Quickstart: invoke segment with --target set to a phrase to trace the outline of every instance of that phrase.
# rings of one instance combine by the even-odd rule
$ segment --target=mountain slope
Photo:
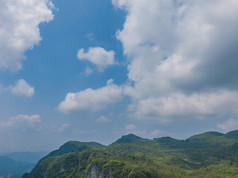
[[[238,139],[235,132],[224,134],[216,132],[207,132],[205,133],[193,136],[185,140],[178,140],[168,137],[159,138],[152,140],[144,139],[132,134],[123,136],[115,142],[107,147],[97,143],[68,142],[57,150],[51,153],[40,161],[38,163],[31,173],[24,175],[24,178],[45,177],[89,177],[146,177],[150,178],[155,177],[217,177],[238,176]]]
[[[26,171],[30,171],[34,166],[34,164],[24,162],[16,161],[6,156],[0,156],[0,177],[4,177],[18,178]]]
[[[115,142],[113,143],[127,143],[132,142],[138,140],[147,140],[145,139],[140,137],[133,134],[129,134],[124,136],[123,136]]]
[[[103,145],[95,142],[82,142],[74,141],[70,141],[68,142],[67,142],[59,148],[59,149],[52,152],[48,155],[47,156],[47,157],[52,156],[59,156],[66,153],[75,152],[80,152],[86,149],[97,149],[99,150],[104,149],[107,147]]]
[[[234,130],[236,131],[227,132],[229,133],[225,134],[226,137],[234,138],[238,138],[238,130]]]

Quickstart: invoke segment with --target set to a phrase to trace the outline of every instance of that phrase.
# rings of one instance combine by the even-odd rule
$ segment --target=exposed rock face
[[[103,175],[103,171],[98,169],[97,166],[92,166],[90,171],[87,176],[87,178],[103,178],[104,176]]]
[[[109,171],[109,177],[107,174],[107,176],[103,174],[103,173],[102,169],[98,169],[97,166],[92,166],[89,173],[88,172],[87,178],[111,178],[112,176],[112,171],[110,167]]]

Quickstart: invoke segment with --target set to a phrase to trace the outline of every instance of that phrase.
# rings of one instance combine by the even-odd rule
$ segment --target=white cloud
[[[95,120],[97,121],[95,122],[100,122],[105,123],[106,122],[110,122],[110,121],[107,117],[103,116],[101,116]]]
[[[25,59],[24,52],[32,48],[39,43],[41,39],[40,35],[39,24],[42,23],[51,21],[53,19],[53,15],[51,10],[53,5],[50,0],[8,0],[6,1],[0,1],[0,42],[1,40],[0,47],[0,70],[1,68],[5,69],[18,70],[22,68],[22,60]]]
[[[220,91],[216,91],[218,92],[204,93],[195,94],[188,96],[181,94],[174,94],[167,97],[162,97],[143,99],[140,100],[136,103],[131,104],[130,109],[135,115],[136,118],[152,120],[156,120],[162,122],[166,122],[170,121],[175,118],[185,118],[191,116],[194,118],[201,118],[201,116],[222,115],[229,112],[236,113],[238,105],[237,100],[238,96],[238,92]]]
[[[21,79],[17,81],[15,85],[16,86],[12,86],[11,89],[12,94],[20,96],[28,97],[32,97],[33,96],[35,92],[34,87],[30,86],[25,80]]]
[[[232,118],[228,120],[223,123],[221,123],[217,124],[217,128],[222,130],[225,131],[229,131],[234,130],[238,128],[238,120],[232,119]]]
[[[107,67],[115,64],[115,58],[114,60],[115,54],[115,52],[113,51],[107,51],[103,48],[99,47],[90,47],[87,53],[86,51],[85,53],[84,49],[80,49],[78,52],[77,56],[79,60],[87,60],[91,62],[92,64],[96,65],[97,69],[100,71],[102,71]]]
[[[80,111],[95,111],[100,110],[105,108],[110,104],[116,103],[117,102],[122,98],[122,94],[123,90],[122,87],[120,87],[113,83],[113,79],[109,80],[108,79],[107,85],[104,87],[95,90],[90,88],[76,93],[68,93],[65,98],[65,100],[61,102],[58,108],[60,111],[65,112],[69,112],[77,110]]]
[[[237,106],[238,102],[233,98],[237,98],[238,76],[238,71],[236,67],[238,64],[238,39],[237,34],[238,26],[236,17],[238,16],[238,2],[231,0],[204,0],[198,1],[180,0],[176,1],[170,0],[163,1],[153,0],[133,0],[129,1],[123,0],[113,0],[112,2],[116,7],[124,9],[127,13],[127,17],[122,30],[117,32],[117,38],[122,42],[125,56],[127,56],[129,61],[128,70],[128,78],[134,85],[126,87],[125,92],[132,98],[131,111],[135,114],[136,118],[153,119],[163,122],[169,121],[175,118],[182,115],[188,118],[197,118],[213,114],[226,114],[235,112],[233,106]]]
[[[40,116],[38,115],[18,115],[13,117],[12,117],[5,122],[1,122],[0,125],[0,126],[2,129],[7,128],[18,129],[23,130],[27,130],[36,128],[41,121]]]

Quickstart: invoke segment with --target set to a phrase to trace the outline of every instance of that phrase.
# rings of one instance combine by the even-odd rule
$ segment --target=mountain
[[[115,142],[113,143],[127,143],[132,142],[138,140],[147,140],[145,139],[140,137],[133,134],[129,134],[124,136],[123,136]]]
[[[62,155],[66,153],[75,152],[80,152],[87,149],[98,149],[100,150],[105,148],[107,147],[103,145],[95,142],[82,142],[74,141],[70,141],[66,143],[59,148],[59,149],[52,152],[48,155],[46,156],[49,157],[54,156],[58,156]]]
[[[30,163],[23,162],[17,161],[14,160],[6,156],[0,156],[0,177],[6,177],[17,178],[21,177],[23,173],[27,171],[31,171],[31,170],[34,166],[34,164]]]
[[[132,134],[123,136],[109,146],[105,146],[95,142],[84,142],[70,141],[61,146],[58,150],[54,151],[39,161],[33,170],[29,173],[24,174],[23,178],[30,178],[71,177],[78,178],[85,177],[89,178],[112,177],[144,178],[171,177],[238,177],[238,143],[237,130],[226,134],[215,132],[208,132],[193,136],[185,140],[179,140],[168,137],[156,138],[152,140],[142,138]]]
[[[1,156],[0,157],[0,177],[6,178],[9,177],[14,178],[18,178],[22,176],[25,172],[30,171],[33,169],[36,164],[42,157],[46,155],[46,152],[13,152],[11,153],[6,153]]]
[[[32,163],[36,164],[43,156],[47,155],[47,152],[10,152],[12,153],[7,153],[3,155],[6,156],[16,161],[18,161]]]
[[[225,134],[226,137],[238,138],[238,130],[234,130],[236,131],[227,132],[229,133]]]

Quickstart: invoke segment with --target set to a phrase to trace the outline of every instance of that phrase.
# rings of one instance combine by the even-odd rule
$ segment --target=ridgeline
[[[72,141],[68,142],[39,161],[33,170],[29,173],[24,174],[22,178],[50,178],[54,177],[61,178],[65,177],[80,178],[99,178],[108,177],[120,178],[124,177],[133,178],[148,178],[171,177],[171,178],[182,177],[238,177],[238,131],[233,131],[226,134],[215,132],[208,132],[198,135],[193,136],[185,140],[179,140],[168,137],[156,138],[152,140],[142,138],[132,134],[127,135],[122,137],[110,145],[106,146],[95,142],[82,142]]]

